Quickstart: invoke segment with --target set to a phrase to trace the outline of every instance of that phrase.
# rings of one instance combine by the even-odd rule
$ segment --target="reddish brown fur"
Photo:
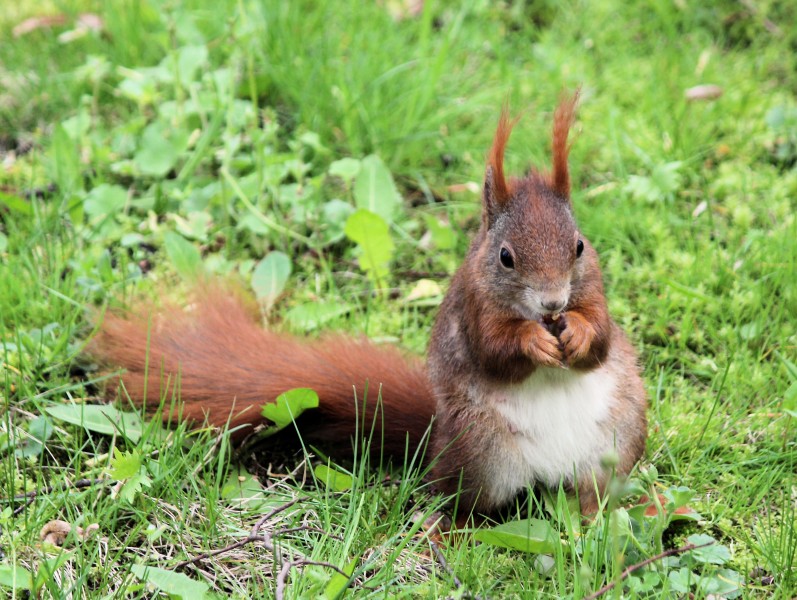
[[[513,127],[517,120],[517,118],[510,120],[507,107],[504,107],[501,114],[488,158],[488,164],[492,169],[494,197],[499,205],[505,203],[509,198],[512,192],[510,183],[506,180],[503,167],[505,150],[507,144]]]
[[[463,324],[469,333],[469,337],[475,342],[472,349],[473,356],[485,376],[509,382],[521,381],[531,374],[538,365],[557,366],[561,364],[562,354],[558,347],[558,340],[544,329],[540,323],[526,320],[502,311],[495,306],[477,299],[466,292],[467,299],[463,306],[465,318]]]
[[[216,291],[202,295],[189,313],[172,307],[164,309],[150,322],[149,311],[138,315],[106,315],[99,334],[92,343],[90,352],[107,364],[127,368],[121,379],[132,401],[154,407],[165,393],[168,400],[177,388],[183,405],[182,419],[221,425],[229,421],[231,427],[255,425],[266,420],[259,414],[262,406],[287,390],[298,387],[313,388],[319,395],[321,407],[302,416],[302,433],[310,442],[327,440],[348,444],[358,420],[358,399],[360,428],[370,431],[381,386],[382,402],[379,413],[391,426],[383,431],[378,417],[375,438],[380,446],[383,434],[386,454],[402,457],[408,442],[412,452],[418,445],[430,424],[434,410],[433,396],[423,367],[394,348],[377,346],[370,342],[337,335],[311,342],[265,330],[256,323],[237,296]],[[252,428],[244,427],[235,434],[238,439],[251,432]],[[362,406],[367,385],[367,413],[363,419]],[[147,360],[149,377],[145,377]]]
[[[578,91],[572,96],[563,98],[558,106],[554,115],[552,142],[552,157],[553,169],[550,184],[552,190],[562,197],[569,198],[570,192],[570,182],[568,166],[568,158],[570,147],[568,143],[568,135],[574,119],[576,105],[578,101],[579,93]]]
[[[619,473],[628,473],[643,452],[645,439],[645,394],[632,350],[619,329],[612,322],[607,311],[597,254],[574,222],[569,200],[568,139],[578,95],[563,99],[555,113],[552,135],[552,171],[549,176],[533,170],[525,177],[506,183],[502,162],[511,127],[505,110],[501,117],[489,157],[484,190],[484,218],[464,263],[453,279],[435,325],[429,352],[430,375],[439,398],[433,447],[435,454],[442,453],[432,471],[440,489],[451,494],[462,486],[461,502],[490,512],[498,503],[492,484],[501,465],[515,459],[511,424],[496,414],[490,404],[498,390],[520,384],[541,368],[588,371],[599,368],[617,374],[620,380],[611,421],[604,424],[615,431],[620,457]],[[564,283],[569,290],[567,304],[550,330],[541,322],[542,314],[529,308],[527,293],[560,289]],[[606,472],[580,472],[570,488],[578,491],[584,513],[597,510],[594,476],[601,491],[606,483]],[[500,267],[499,250],[512,249],[513,267]],[[576,257],[576,241],[583,241],[583,255]]]

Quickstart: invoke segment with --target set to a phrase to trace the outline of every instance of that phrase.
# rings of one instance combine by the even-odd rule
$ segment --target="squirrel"
[[[290,388],[310,387],[319,395],[319,407],[300,416],[296,423],[304,441],[324,447],[349,446],[359,424],[374,424],[374,439],[384,454],[401,458],[430,438],[426,456],[436,488],[445,494],[459,493],[459,508],[491,515],[534,485],[559,486],[577,495],[583,515],[595,514],[612,471],[627,475],[644,452],[647,433],[646,395],[635,350],[608,313],[597,253],[576,225],[571,207],[568,138],[579,93],[561,100],[553,119],[551,173],[531,170],[525,177],[505,179],[504,152],[514,123],[503,110],[488,157],[482,196],[481,225],[441,304],[431,335],[426,367],[417,359],[404,356],[400,350],[337,334],[310,341],[260,328],[239,296],[219,288],[202,291],[190,312],[165,307],[156,316],[108,313],[88,351],[102,364],[124,368],[121,383],[133,402],[156,402],[163,396],[157,382],[172,376],[181,402],[181,419],[229,426],[236,437],[266,421],[259,408]],[[379,391],[381,402],[361,402],[367,387]]]

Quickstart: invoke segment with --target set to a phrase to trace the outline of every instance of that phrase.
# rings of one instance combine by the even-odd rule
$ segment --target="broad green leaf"
[[[56,182],[60,193],[67,195],[78,188],[81,174],[80,155],[77,144],[72,140],[63,126],[59,124],[55,129],[52,140],[49,163],[50,169],[50,178]]]
[[[5,205],[10,211],[24,215],[32,215],[33,210],[29,202],[18,196],[0,191],[0,205]]]
[[[134,443],[140,439],[145,427],[140,415],[136,413],[122,412],[110,405],[97,405],[71,404],[47,407],[44,411],[55,418],[76,425],[81,426],[93,432],[109,435],[117,433],[122,433]]]
[[[680,169],[682,162],[671,162],[663,164],[656,165],[649,176],[630,175],[625,190],[633,195],[637,199],[650,202],[665,200],[672,200],[681,183]]]
[[[60,568],[74,557],[74,552],[61,552],[58,556],[41,561],[36,572],[33,583],[33,589],[39,591],[44,585],[49,583],[48,587],[52,587],[54,583],[57,587],[60,584],[54,580],[54,575]]]
[[[306,331],[310,331],[318,328],[329,321],[347,313],[352,307],[335,302],[318,302],[299,305],[289,310],[285,315],[285,319],[295,327]]]
[[[125,189],[118,185],[100,184],[89,192],[83,204],[85,212],[91,217],[105,217],[115,215],[123,210],[127,202],[127,193]]]
[[[299,135],[298,139],[300,143],[316,152],[324,152],[327,150],[322,143],[321,138],[318,133],[311,131],[305,131]]]
[[[685,567],[679,569],[670,571],[668,575],[669,582],[673,590],[680,593],[685,594],[690,592],[691,585],[695,583],[698,579],[698,576]]]
[[[334,600],[342,597],[350,582],[351,577],[361,557],[359,556],[348,563],[342,570],[348,577],[336,572],[331,577],[324,591],[324,597],[329,600]]]
[[[318,396],[314,390],[306,388],[296,388],[279,395],[273,403],[265,404],[262,409],[262,415],[274,423],[274,426],[266,428],[262,434],[264,438],[268,437],[288,426],[306,410],[318,407],[319,403]]]
[[[790,407],[793,405],[797,406],[797,381],[793,382],[784,394],[784,400],[786,405]]]
[[[71,139],[76,140],[80,140],[88,132],[91,125],[91,116],[88,111],[83,108],[75,115],[64,120],[61,124],[64,129]]]
[[[21,566],[6,563],[0,565],[0,586],[7,587],[18,590],[32,590],[33,586],[33,576],[28,570]]]
[[[779,131],[783,128],[784,124],[788,122],[787,118],[790,112],[788,111],[786,106],[780,105],[781,106],[776,106],[769,110],[765,118],[765,122],[774,130]]]
[[[741,338],[746,341],[753,341],[759,338],[762,333],[763,333],[761,324],[757,322],[750,322],[744,324],[739,327],[739,333]]]
[[[329,175],[340,177],[342,179],[347,183],[349,183],[359,174],[361,167],[361,161],[357,159],[347,157],[333,162],[329,165],[328,171]]]
[[[122,452],[115,446],[111,463],[111,477],[118,480],[128,479],[138,473],[142,465],[141,456],[139,452],[135,450],[131,452]]]
[[[378,215],[387,223],[391,223],[396,210],[400,203],[401,199],[390,172],[382,160],[377,155],[370,155],[361,160],[361,167],[356,179],[354,187],[354,196],[357,207],[367,210]]]
[[[177,231],[187,238],[203,242],[207,242],[210,231],[213,225],[213,219],[211,215],[204,211],[193,211],[188,213],[187,218],[177,215],[171,215],[175,222]]]
[[[192,11],[175,11],[173,15],[170,15],[170,19],[174,19],[174,25],[175,35],[178,40],[183,43],[196,44],[201,44],[206,41],[205,37],[201,29],[196,25],[197,15]]]
[[[361,251],[360,264],[375,284],[379,285],[389,273],[388,266],[394,252],[394,245],[390,236],[388,224],[382,217],[368,210],[359,209],[350,216],[346,223],[345,230],[346,235],[359,246]]]
[[[14,451],[15,456],[24,457],[38,456],[42,451],[46,442],[52,434],[54,428],[50,419],[45,416],[40,416],[33,419],[28,426],[28,435],[21,439],[22,443],[18,443]]]
[[[207,584],[190,578],[184,574],[154,567],[149,567],[145,565],[136,564],[131,567],[132,573],[141,580],[146,582],[156,587],[167,594],[181,599],[200,600],[205,598],[209,588]]]
[[[251,283],[257,297],[267,311],[270,308],[283,291],[292,271],[291,259],[285,253],[278,251],[272,251],[258,263],[252,274]]]
[[[736,597],[744,585],[744,579],[738,572],[728,569],[720,569],[708,576],[702,577],[698,582],[698,587],[707,597],[722,598],[732,598]]]
[[[670,522],[683,521],[699,521],[704,520],[702,516],[699,512],[690,509],[689,513],[682,510],[681,512],[673,512],[668,515]]]
[[[8,246],[8,239],[6,235],[4,233],[0,232],[0,253],[2,253],[6,251]]]
[[[28,427],[28,432],[32,438],[36,439],[40,443],[42,444],[50,438],[54,430],[51,420],[44,416],[39,416],[31,421]]]
[[[177,57],[178,71],[180,79],[183,83],[187,83],[195,79],[197,71],[206,63],[208,56],[208,49],[203,45],[194,45],[190,46],[185,46],[179,49]]]
[[[151,104],[157,95],[157,90],[155,81],[151,79],[141,77],[136,74],[121,81],[116,87],[117,91],[121,96],[143,105]]]
[[[780,356],[781,360],[786,368],[788,376],[792,382],[784,394],[783,408],[784,412],[792,417],[797,417],[797,366],[793,362],[782,356]]]
[[[221,489],[221,497],[226,500],[233,506],[239,508],[257,509],[267,502],[264,493],[264,488],[257,478],[248,472],[243,467],[240,466],[231,472]]]
[[[687,542],[696,545],[700,545],[712,542],[716,542],[711,545],[695,549],[689,553],[692,558],[698,562],[720,565],[724,564],[731,560],[731,555],[729,549],[725,546],[718,543],[711,536],[704,534],[693,534],[687,538]]]
[[[345,223],[349,217],[355,210],[350,204],[339,199],[333,199],[322,205],[322,215],[324,227],[323,233],[325,243],[329,244],[334,243],[342,239],[345,235]]]
[[[797,382],[797,365],[791,361],[784,356],[780,355],[779,356],[786,369],[790,379],[795,382]]]
[[[142,470],[128,478],[117,492],[117,497],[129,504],[132,504],[136,496],[142,489],[151,487],[152,482],[149,476]]]
[[[264,236],[272,230],[261,220],[249,212],[237,220],[237,229],[247,229],[253,233],[260,236]]]
[[[163,177],[173,169],[184,152],[187,148],[188,136],[182,129],[169,127],[159,122],[155,122],[146,127],[139,143],[139,149],[133,157],[134,162],[142,174],[157,177]]]
[[[123,235],[120,240],[120,245],[125,248],[134,248],[139,246],[145,243],[146,239],[143,235],[135,232],[130,232]]]
[[[73,224],[79,224],[83,223],[85,212],[84,203],[86,199],[76,196],[78,195],[71,195],[73,196],[66,197],[63,204],[66,208],[66,213]]]
[[[662,586],[663,582],[663,574],[656,572],[648,572],[641,575],[632,575],[626,579],[625,583],[631,593],[631,597],[636,597],[636,595],[641,595],[646,594]]]
[[[690,488],[683,486],[678,486],[676,487],[672,487],[666,490],[664,495],[674,503],[673,510],[687,505],[691,501],[694,496],[694,492]]]
[[[432,215],[425,213],[424,219],[431,234],[432,240],[435,246],[439,249],[443,250],[452,249],[456,243],[456,234],[450,225],[442,222]]]
[[[182,276],[189,279],[195,277],[200,273],[202,266],[202,259],[199,251],[194,245],[178,234],[170,231],[165,233],[164,238],[164,247],[171,262],[178,273]]]
[[[684,520],[695,521],[701,520],[703,516],[688,505],[694,496],[694,493],[689,487],[682,486],[668,488],[664,493],[666,500],[664,508],[670,521],[680,521]]]
[[[326,487],[336,491],[344,491],[350,489],[353,484],[353,480],[351,476],[322,464],[315,466],[314,473],[316,478],[322,482]]]
[[[556,561],[552,556],[545,554],[540,554],[535,557],[533,564],[534,570],[545,577],[551,576],[555,571]]]
[[[495,546],[539,554],[550,554],[554,552],[557,546],[557,536],[551,525],[546,521],[538,519],[528,519],[520,521],[514,521],[502,524],[490,529],[481,529],[475,533],[474,538],[478,541]]]

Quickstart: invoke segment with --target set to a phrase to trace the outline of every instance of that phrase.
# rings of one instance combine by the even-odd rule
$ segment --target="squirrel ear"
[[[503,164],[505,147],[516,119],[511,121],[508,116],[508,111],[505,106],[502,111],[492,145],[489,153],[483,192],[484,215],[489,225],[501,208],[509,199],[510,191],[504,175]]]
[[[497,192],[496,188],[494,171],[492,166],[488,165],[486,169],[483,191],[483,219],[488,228],[492,223],[500,211],[504,201]]]
[[[571,97],[561,100],[555,112],[554,119],[552,141],[553,171],[551,177],[550,185],[553,191],[564,198],[569,198],[570,192],[570,182],[568,166],[568,156],[570,148],[568,144],[568,134],[573,122],[575,114],[575,108],[581,91],[577,89]]]

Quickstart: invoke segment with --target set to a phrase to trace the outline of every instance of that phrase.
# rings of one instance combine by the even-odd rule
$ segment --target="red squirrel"
[[[551,174],[532,171],[525,176],[506,180],[503,167],[504,151],[513,125],[503,111],[489,155],[484,184],[481,226],[442,303],[431,336],[426,366],[395,349],[335,334],[313,342],[261,329],[237,295],[218,290],[202,292],[190,312],[166,308],[156,317],[107,314],[90,352],[103,363],[125,368],[120,380],[133,401],[157,403],[164,375],[177,379],[183,419],[236,427],[235,435],[266,421],[259,408],[290,388],[309,387],[318,392],[320,406],[301,415],[298,425],[304,440],[317,445],[350,445],[358,423],[376,423],[374,439],[385,454],[400,457],[418,447],[432,424],[427,460],[432,460],[431,477],[443,493],[459,493],[459,507],[489,514],[510,503],[517,494],[535,485],[559,486],[577,494],[583,514],[595,513],[610,473],[603,459],[616,454],[616,473],[627,474],[643,453],[646,439],[646,396],[634,348],[608,314],[597,253],[577,227],[571,210],[568,136],[578,95],[561,102],[554,115]],[[367,386],[370,391],[363,415],[363,394]],[[377,389],[382,403],[376,408]]]

